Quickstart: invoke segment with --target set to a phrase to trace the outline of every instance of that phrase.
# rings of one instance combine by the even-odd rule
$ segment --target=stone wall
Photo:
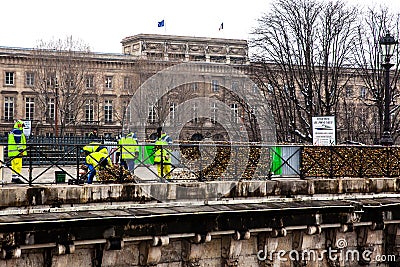
[[[269,266],[305,266],[309,267],[326,266],[339,266],[354,267],[369,264],[368,266],[400,266],[391,257],[398,252],[389,253],[384,249],[389,245],[388,230],[372,230],[367,227],[358,227],[351,232],[344,232],[339,229],[323,229],[321,234],[310,235],[301,230],[289,231],[286,235],[279,237],[272,237],[270,232],[252,233],[248,239],[238,240],[231,235],[213,236],[210,241],[203,243],[195,243],[192,238],[179,238],[171,240],[167,245],[159,246],[152,246],[150,241],[134,242],[126,242],[121,250],[106,250],[105,245],[100,244],[77,246],[74,254],[57,255],[54,248],[45,248],[30,250],[22,250],[21,258],[5,260],[0,260],[0,266],[17,266],[21,267],[36,266],[49,266],[53,267],[82,266],[123,267],[127,266],[138,267],[146,266],[171,267],[183,267],[200,266],[204,267],[225,266],[240,266],[244,267]],[[390,261],[381,262],[379,257],[385,257]],[[396,229],[395,235],[398,240],[397,225],[390,230]],[[339,244],[345,241],[346,246],[341,248]]]
[[[340,179],[325,179],[295,180],[284,179],[263,181],[150,184],[123,184],[66,186],[4,187],[0,192],[0,256],[0,266],[43,266],[48,267],[97,266],[156,266],[160,267],[219,266],[265,267],[269,266],[312,267],[344,266],[348,267],[365,266],[391,267],[400,265],[399,257],[400,247],[400,200],[398,192],[398,178]],[[168,213],[171,209],[182,213]]]

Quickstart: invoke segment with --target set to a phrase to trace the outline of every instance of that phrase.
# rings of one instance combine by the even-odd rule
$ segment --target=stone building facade
[[[69,55],[62,55],[54,61],[55,56],[52,51],[43,51],[39,55],[36,49],[0,47],[0,132],[5,135],[12,127],[15,120],[20,119],[31,122],[31,134],[53,136],[68,135],[81,136],[86,135],[96,127],[100,136],[117,136],[124,127],[124,120],[128,120],[130,115],[127,111],[131,97],[144,82],[156,73],[171,66],[187,62],[201,62],[209,64],[214,63],[212,68],[204,74],[201,81],[191,85],[196,90],[200,89],[205,96],[210,91],[219,96],[220,92],[215,92],[215,87],[231,87],[233,80],[225,78],[224,73],[212,74],[219,65],[230,66],[245,69],[249,66],[247,41],[243,40],[142,34],[125,38],[121,41],[123,53],[119,54],[95,53],[76,53],[71,57],[85,65],[85,71],[71,79],[76,90],[76,80],[83,80],[80,90],[81,99],[74,99],[67,105],[65,104],[70,88],[66,86],[62,90],[63,78],[63,70],[51,70],[55,73],[53,78],[46,78],[50,73],[39,75],[39,71],[49,66],[43,63],[39,68],[37,61],[37,57],[44,58],[49,62],[60,61]],[[150,117],[155,114],[146,114],[152,126],[144,133],[148,138],[151,133],[161,122]],[[181,138],[189,138],[195,133],[190,131]],[[45,89],[41,88],[43,80]]]
[[[38,57],[54,62],[55,53],[51,51],[38,53],[36,49],[0,47],[0,134],[4,135],[10,130],[15,120],[20,119],[31,122],[31,134],[38,135],[59,136],[64,135],[85,136],[95,128],[101,136],[115,137],[125,129],[131,128],[136,131],[142,131],[141,138],[149,138],[158,126],[163,125],[175,130],[178,126],[164,121],[169,117],[173,119],[176,106],[192,97],[210,97],[222,102],[231,110],[229,117],[241,122],[249,115],[260,109],[260,105],[244,107],[234,101],[235,92],[239,90],[247,96],[249,92],[257,91],[257,85],[251,80],[256,66],[250,63],[248,52],[248,45],[246,40],[146,34],[125,37],[122,41],[122,53],[115,54],[105,53],[76,53],[70,57],[84,65],[84,71],[76,75],[75,80],[82,80],[78,92],[80,97],[67,100],[66,95],[71,94],[68,87],[56,87],[53,81],[38,73],[44,68],[36,63]],[[368,92],[357,77],[342,77],[347,81],[347,85],[341,97],[340,105],[347,104],[343,108],[349,111],[337,116],[338,141],[356,138],[350,132],[357,128],[356,136],[363,138],[364,133],[369,134],[373,126],[369,121],[377,121],[365,107],[362,100],[368,98]],[[172,98],[144,107],[136,113],[131,111],[130,103],[140,87],[156,74],[172,67],[184,64],[193,64],[198,68],[195,72],[198,76],[196,81],[183,82],[173,90],[169,91]],[[217,140],[225,140],[228,134],[215,120],[216,107],[212,107],[207,118],[192,118],[183,125],[184,129],[178,138],[184,140],[208,137]],[[145,112],[146,129],[135,121],[138,113]],[[192,103],[192,107],[184,113],[193,113],[192,117],[198,113],[198,103]],[[56,76],[63,76],[67,71],[59,68]],[[46,80],[46,89],[40,88],[40,82]],[[240,128],[240,132],[247,127],[245,121]],[[156,86],[167,88],[165,83]],[[65,78],[55,77],[61,81]],[[269,89],[266,84],[263,89]]]

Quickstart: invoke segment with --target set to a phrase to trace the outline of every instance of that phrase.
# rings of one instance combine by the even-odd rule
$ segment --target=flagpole
[[[221,23],[218,30],[219,31],[219,35],[222,39],[223,38],[223,34],[224,24],[222,21]]]

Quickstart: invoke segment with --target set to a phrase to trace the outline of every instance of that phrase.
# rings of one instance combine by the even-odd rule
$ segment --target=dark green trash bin
[[[55,171],[55,182],[58,183],[65,183],[66,173],[67,172],[61,171]]]

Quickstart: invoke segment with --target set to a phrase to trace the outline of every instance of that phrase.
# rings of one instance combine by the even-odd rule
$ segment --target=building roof
[[[137,41],[142,40],[160,41],[164,41],[191,42],[198,42],[217,43],[230,44],[243,45],[247,45],[247,41],[243,39],[238,39],[216,38],[207,37],[187,36],[171,35],[149,34],[139,34],[131,36],[130,36],[123,39],[121,42],[124,46],[125,43]]]

